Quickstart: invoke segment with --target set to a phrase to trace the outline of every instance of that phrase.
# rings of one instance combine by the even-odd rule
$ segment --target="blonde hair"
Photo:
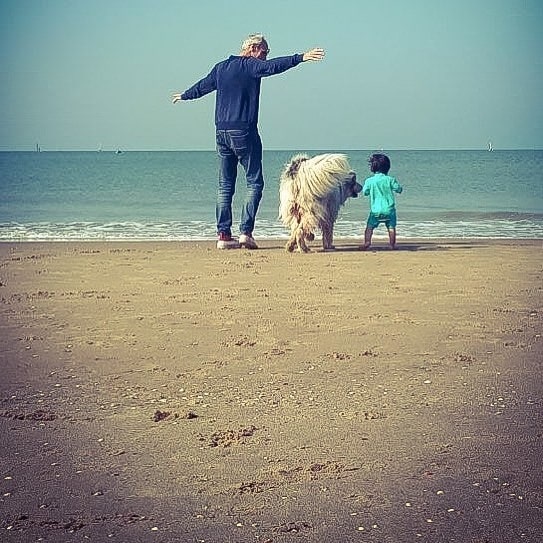
[[[247,37],[242,43],[241,48],[241,53],[251,50],[252,46],[256,45],[260,45],[266,40],[263,34],[256,33],[258,34],[252,34]]]

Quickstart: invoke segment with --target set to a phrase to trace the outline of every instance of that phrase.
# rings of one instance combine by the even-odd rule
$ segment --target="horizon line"
[[[371,152],[380,151],[483,151],[487,152],[506,151],[542,151],[543,147],[517,148],[513,147],[509,148],[494,148],[491,150],[485,147],[470,147],[462,148],[458,147],[438,148],[386,148],[382,147],[373,149],[365,148],[334,148],[320,147],[316,148],[301,147],[297,148],[269,148],[263,149],[263,152],[300,152],[300,148],[307,151],[336,152],[354,152],[367,151]],[[52,152],[85,152],[108,153],[143,152],[216,152],[215,148],[200,149],[202,148],[186,149],[125,149],[121,148],[101,149],[75,148],[58,148],[44,149],[40,147],[38,152],[36,149],[4,149],[0,148],[0,152],[29,152],[33,153]]]

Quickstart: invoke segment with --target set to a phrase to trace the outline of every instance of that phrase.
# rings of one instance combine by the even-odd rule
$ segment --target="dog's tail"
[[[310,158],[307,154],[299,154],[294,156],[291,160],[286,166],[284,171],[284,175],[292,179],[294,179],[296,176],[300,167],[300,164]]]

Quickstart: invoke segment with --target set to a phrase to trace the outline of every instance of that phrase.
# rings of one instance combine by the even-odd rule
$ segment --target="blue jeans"
[[[247,188],[245,201],[241,213],[240,232],[246,234],[252,234],[258,209],[262,196],[264,185],[262,166],[262,145],[260,137],[256,128],[240,130],[216,130],[216,145],[220,161],[219,172],[219,183],[217,196],[216,211],[217,229],[218,233],[231,234],[232,218],[232,202],[235,190],[238,162],[242,165],[245,171]]]

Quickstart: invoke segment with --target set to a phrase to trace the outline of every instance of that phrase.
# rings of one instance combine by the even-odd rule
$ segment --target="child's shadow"
[[[363,253],[382,252],[388,252],[393,253],[405,251],[413,252],[422,251],[447,251],[453,248],[470,249],[476,249],[481,247],[481,243],[474,244],[471,242],[459,242],[455,241],[451,242],[425,241],[416,241],[412,242],[403,242],[397,243],[396,247],[393,251],[385,242],[382,244],[377,243],[371,245],[371,247],[365,250],[360,250],[360,244],[355,245],[351,244],[340,245],[336,243],[335,252],[359,252]]]

